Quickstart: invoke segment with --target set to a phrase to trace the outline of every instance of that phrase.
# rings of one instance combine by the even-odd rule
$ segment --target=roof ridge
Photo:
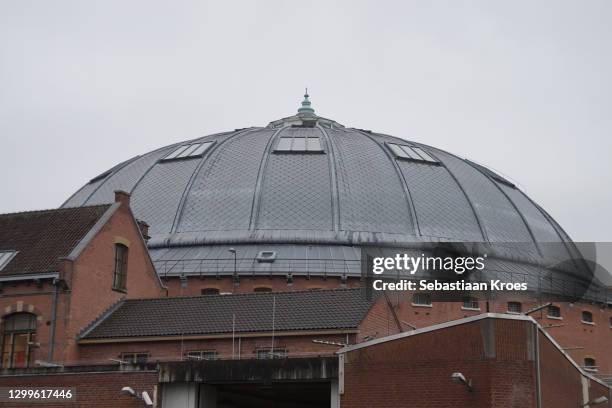
[[[114,203],[107,203],[105,204],[99,204],[84,206],[64,207],[48,209],[33,210],[21,211],[5,213],[0,213],[0,217],[16,215],[39,214],[57,212],[73,210],[77,210],[94,208],[99,207],[109,207]]]

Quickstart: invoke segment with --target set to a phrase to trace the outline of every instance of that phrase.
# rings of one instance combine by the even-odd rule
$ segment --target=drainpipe
[[[539,328],[537,323],[533,323],[533,326],[535,334],[535,346],[536,380],[536,404],[537,408],[542,408],[541,391],[541,380],[540,357],[540,353]]]
[[[52,306],[50,333],[50,342],[47,361],[53,362],[53,358],[55,345],[55,338],[57,315],[57,309],[59,286],[60,286],[58,278],[54,278],[52,283],[54,287]]]

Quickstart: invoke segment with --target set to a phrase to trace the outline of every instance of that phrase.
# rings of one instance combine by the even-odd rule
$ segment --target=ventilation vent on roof
[[[268,262],[270,263],[275,261],[277,255],[276,251],[260,251],[257,256],[256,258],[258,262]]]
[[[276,153],[323,153],[321,142],[319,137],[280,137],[277,145],[274,151]]]
[[[425,162],[433,164],[439,164],[439,161],[433,157],[431,155],[421,148],[416,146],[399,144],[393,143],[386,143],[388,147],[396,157],[396,158],[414,161]]]
[[[498,182],[506,185],[513,188],[517,188],[515,184],[484,166],[476,163],[469,160],[466,160],[469,164],[475,167],[486,175]]]
[[[107,177],[111,174],[112,171],[110,170],[107,171],[93,178],[89,181],[90,185],[92,183],[94,183]]]
[[[161,161],[181,160],[202,157],[211,146],[216,142],[211,141],[209,142],[202,142],[189,144],[180,146],[171,153],[163,158]]]
[[[0,251],[0,271],[4,269],[4,268],[13,258],[18,252],[13,250],[6,251],[4,251],[6,250]]]

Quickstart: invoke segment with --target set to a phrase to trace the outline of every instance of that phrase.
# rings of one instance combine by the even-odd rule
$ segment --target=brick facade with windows
[[[328,277],[242,276],[237,283],[230,277],[199,277],[159,279],[143,238],[147,235],[145,224],[136,221],[129,207],[130,196],[118,191],[115,204],[29,213],[0,215],[5,231],[17,222],[22,224],[9,234],[0,235],[0,250],[17,249],[19,253],[0,274],[3,362],[0,385],[78,386],[81,406],[141,406],[132,398],[120,396],[118,392],[126,384],[160,397],[158,363],[203,364],[210,360],[254,360],[264,357],[286,360],[335,358],[334,353],[347,344],[353,345],[492,312],[518,318],[493,322],[495,356],[489,356],[482,335],[482,327],[471,323],[407,338],[401,343],[387,342],[347,359],[343,406],[401,406],[404,391],[424,399],[416,406],[533,407],[536,396],[534,367],[525,338],[529,330],[519,315],[544,303],[531,297],[485,301],[468,297],[457,302],[439,302],[428,294],[388,293],[366,301],[358,288],[364,284],[359,280]],[[610,307],[584,303],[557,303],[529,315],[566,350],[567,355],[593,375],[612,374],[612,315]],[[585,388],[593,399],[610,391],[602,384],[584,376],[544,334],[540,334],[542,406],[573,406],[585,396]],[[479,385],[472,394],[447,381],[451,371],[460,370]],[[62,369],[33,368],[36,361],[65,365]],[[46,233],[26,245],[14,237],[24,234],[25,240],[43,229]],[[278,299],[280,307],[272,332],[272,298]],[[231,309],[239,319],[233,333]],[[202,322],[202,332],[188,331]],[[101,371],[78,372],[99,365]],[[27,248],[35,261],[26,262]],[[408,382],[394,383],[396,378],[409,378]],[[316,326],[331,316],[324,326]],[[138,367],[148,366],[146,373]]]
[[[140,229],[129,208],[129,195],[118,191],[115,204],[111,205],[42,211],[0,215],[0,225],[7,233],[0,238],[0,248],[18,247],[18,256],[1,272],[0,317],[4,320],[16,313],[29,313],[35,317],[36,325],[33,340],[28,347],[28,357],[11,363],[5,362],[3,369],[12,366],[34,365],[36,360],[55,363],[78,363],[79,356],[76,340],[78,333],[113,304],[124,298],[158,297],[166,294],[150,260]],[[113,278],[115,262],[115,246],[118,242],[126,246],[130,254],[125,267],[126,286],[124,291],[113,290]],[[3,350],[10,350],[12,346],[3,341]]]

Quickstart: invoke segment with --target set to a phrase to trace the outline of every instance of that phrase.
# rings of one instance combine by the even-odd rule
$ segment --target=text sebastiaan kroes
[[[436,271],[453,272],[460,276],[467,272],[482,271],[485,267],[486,255],[479,257],[441,257],[420,255],[415,257],[404,254],[397,254],[393,257],[374,257],[372,264],[372,272],[376,275],[381,275],[385,272],[390,271],[413,275],[420,271]],[[386,281],[382,279],[375,279],[372,285],[375,290],[398,290],[449,291],[486,291],[490,290],[499,291],[527,291],[527,283],[523,282],[518,283],[504,282],[498,279],[492,279],[487,282],[471,282],[463,280],[458,280],[450,282],[433,279],[425,279],[417,280],[401,279],[394,281]]]

